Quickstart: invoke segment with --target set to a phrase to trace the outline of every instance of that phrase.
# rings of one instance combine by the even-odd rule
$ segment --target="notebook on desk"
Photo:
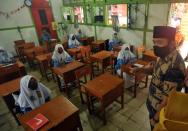
[[[30,119],[26,124],[30,127],[35,131],[42,127],[43,126],[50,121],[42,114],[37,114],[34,118]]]
[[[134,68],[136,67],[137,68],[142,68],[144,65],[136,63],[131,66]]]

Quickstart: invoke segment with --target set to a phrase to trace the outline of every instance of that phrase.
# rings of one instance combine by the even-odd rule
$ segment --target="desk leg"
[[[101,102],[102,110],[101,109],[102,113],[103,123],[105,126],[107,122],[106,121],[105,109],[105,105],[104,107],[103,102]]]
[[[41,75],[42,77],[43,75],[42,68],[42,64],[41,66],[42,63],[38,63],[39,68]]]
[[[90,97],[88,93],[86,95],[87,99],[87,103],[89,114],[92,114],[91,107]]]
[[[42,64],[42,68],[45,76],[48,82],[49,82],[49,79],[47,73],[45,69],[45,67],[44,63],[40,63]]]
[[[11,95],[7,95],[9,96],[3,97],[3,98],[9,110],[15,119],[18,125],[21,125],[14,111],[13,110],[13,106],[14,108],[13,103],[14,105],[14,100],[12,99],[14,99]]]
[[[134,98],[136,98],[137,92],[137,82],[135,80],[134,91]]]
[[[79,114],[77,116],[78,121],[78,125],[79,131],[83,131],[83,130],[80,119]]]
[[[121,107],[123,110],[124,106],[124,92],[122,92],[121,99]]]
[[[62,92],[61,86],[61,82],[59,76],[56,74],[57,81],[60,92]]]

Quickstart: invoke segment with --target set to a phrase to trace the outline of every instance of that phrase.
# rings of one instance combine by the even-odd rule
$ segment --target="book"
[[[30,119],[26,124],[30,127],[35,131],[42,127],[43,126],[50,121],[42,114],[37,114],[34,118]]]
[[[145,65],[139,64],[135,63],[137,64],[133,64],[133,66],[139,68],[141,68]]]

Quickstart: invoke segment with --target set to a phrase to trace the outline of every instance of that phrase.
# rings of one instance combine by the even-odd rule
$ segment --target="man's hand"
[[[150,63],[142,68],[135,68],[131,71],[134,73],[142,72],[143,73],[151,73],[154,67],[155,63],[156,62],[151,61],[153,62],[148,62]]]

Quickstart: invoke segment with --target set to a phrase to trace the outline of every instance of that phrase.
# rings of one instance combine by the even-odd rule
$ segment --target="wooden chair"
[[[86,94],[86,92],[85,87],[81,85],[81,83],[80,79],[84,77],[84,83],[83,81],[84,84],[87,83],[87,76],[90,76],[90,80],[92,80],[93,76],[92,70],[90,65],[87,65],[75,71],[76,81],[77,79],[77,86],[79,89],[80,96],[82,104],[83,103],[84,103],[83,95],[81,94]]]
[[[103,66],[102,64],[104,71],[110,71],[113,75],[114,71],[114,64],[112,56],[107,58],[103,61]],[[103,71],[103,73],[104,73],[104,72]]]
[[[45,53],[45,49],[40,46],[36,47],[35,48],[35,49],[33,53],[34,57],[38,55],[41,55]]]
[[[94,40],[94,36],[90,36],[92,37],[88,37],[87,42],[88,45],[92,45],[91,44]]]
[[[35,46],[34,42],[27,42],[24,47],[24,49],[27,49],[35,47]]]
[[[0,73],[1,71],[0,76],[0,83],[2,83],[16,78],[22,76],[20,70],[20,68],[19,68],[17,63],[16,63],[14,64],[13,64],[9,66],[0,66]]]
[[[90,58],[91,54],[91,46],[89,45],[84,47],[87,49],[82,51],[81,50],[82,58],[82,62],[87,64],[91,64]]]
[[[134,97],[136,97],[137,93],[137,88],[140,83],[145,83],[145,86],[143,87],[147,87],[148,79],[148,75],[142,72],[140,72],[132,73],[130,69],[130,65],[129,67],[126,65],[122,65],[121,68],[121,78],[123,78],[123,73],[125,73],[133,77],[134,79],[134,86],[132,86],[130,88],[132,87],[133,89]],[[145,81],[142,80],[145,78]]]
[[[52,59],[50,54],[48,57],[47,55],[47,59],[46,59],[43,64],[44,66],[44,73],[47,80],[48,82],[50,80],[49,77],[50,74],[55,82],[55,78],[52,70]]]
[[[24,60],[21,50],[22,50],[24,45],[25,45],[25,40],[18,40],[13,42],[16,44],[14,44],[15,50],[17,54],[17,55],[21,61],[25,61]]]

